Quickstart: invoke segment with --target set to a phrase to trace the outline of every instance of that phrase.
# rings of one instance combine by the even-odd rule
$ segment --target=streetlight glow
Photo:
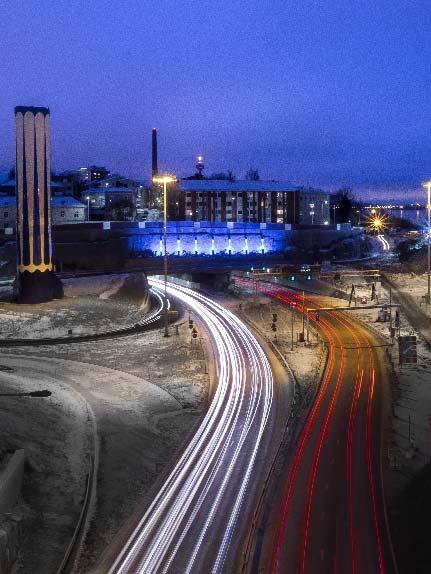
[[[163,174],[155,176],[152,179],[153,183],[158,184],[172,183],[177,181],[177,179],[175,176],[168,174]]]

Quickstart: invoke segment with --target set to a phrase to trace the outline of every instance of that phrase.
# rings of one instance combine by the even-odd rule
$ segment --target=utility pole
[[[431,246],[430,242],[431,226],[431,181],[426,181],[423,185],[427,190],[427,225],[428,223],[427,230],[427,304],[429,305],[431,302]]]
[[[305,291],[302,291],[302,333],[304,338],[305,332],[305,314],[304,316],[305,308]]]
[[[295,350],[294,349],[294,343],[293,339],[294,335],[294,308],[295,307],[291,306],[291,351]]]

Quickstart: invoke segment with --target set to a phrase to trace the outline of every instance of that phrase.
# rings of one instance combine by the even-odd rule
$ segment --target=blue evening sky
[[[111,0],[2,0],[0,7],[0,169],[11,165],[14,159],[13,106],[18,105],[50,106],[52,117],[53,167],[58,170],[94,163],[140,178],[149,177],[151,128],[159,128],[159,166],[185,176],[193,172],[195,154],[204,154],[207,173],[231,168],[240,177],[251,166],[259,169],[261,177],[334,188],[347,184],[359,190],[374,187],[417,189],[421,180],[431,176],[431,12],[429,2],[410,0],[272,0],[267,2],[246,0]]]

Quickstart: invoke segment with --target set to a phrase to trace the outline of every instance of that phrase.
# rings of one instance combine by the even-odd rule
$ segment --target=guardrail
[[[35,338],[19,339],[4,339],[0,340],[0,347],[34,346],[53,345],[72,343],[87,342],[106,339],[121,336],[125,336],[146,331],[155,324],[160,321],[162,312],[164,305],[161,295],[151,289],[150,294],[157,303],[158,307],[153,313],[130,326],[97,333],[78,335],[66,335],[62,337],[48,338]]]
[[[91,455],[89,464],[89,468],[87,476],[85,493],[80,515],[71,539],[67,548],[61,564],[57,570],[57,574],[65,574],[73,568],[73,560],[75,556],[75,551],[79,541],[79,537],[83,530],[84,520],[88,512],[90,498],[90,494],[92,490],[95,473],[94,472],[94,460]]]

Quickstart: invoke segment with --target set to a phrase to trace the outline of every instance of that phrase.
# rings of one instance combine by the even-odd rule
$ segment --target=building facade
[[[329,194],[318,190],[293,187],[285,183],[261,181],[237,181],[221,180],[189,179],[181,180],[177,189],[172,189],[169,199],[169,206],[170,214],[181,220],[219,222],[325,224],[329,224]]]
[[[86,206],[71,196],[55,195],[51,198],[51,203],[52,225],[63,224],[81,223],[86,221]],[[11,195],[0,195],[0,228],[16,228],[17,224],[17,218],[16,197]]]

